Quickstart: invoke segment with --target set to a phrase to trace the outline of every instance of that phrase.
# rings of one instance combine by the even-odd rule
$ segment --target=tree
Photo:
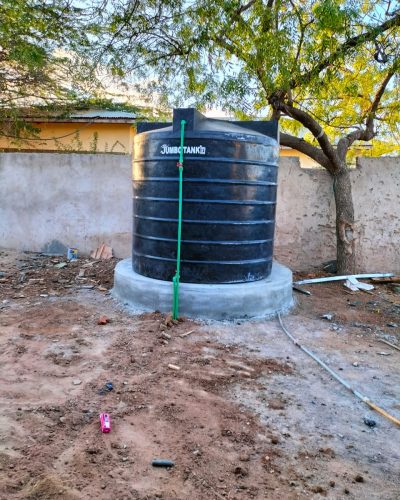
[[[92,67],[82,55],[90,44],[84,28],[88,25],[87,11],[83,10],[83,2],[76,3],[72,0],[1,0],[0,8],[0,134],[18,137],[32,131],[32,127],[25,123],[21,116],[28,108],[31,114],[38,110],[43,114],[44,110],[66,105],[82,97],[91,95],[94,81]]]
[[[355,0],[151,0],[143,4],[138,0],[110,0],[100,14],[103,27],[99,54],[117,73],[130,70],[141,76],[156,75],[155,86],[162,89],[171,102],[182,102],[200,105],[217,104],[231,110],[241,118],[263,118],[269,115],[282,122],[281,144],[297,149],[316,161],[332,175],[336,212],[337,256],[339,273],[355,272],[356,226],[347,158],[351,147],[359,141],[370,141],[378,135],[380,139],[398,140],[400,35],[400,3],[392,0],[363,1]]]

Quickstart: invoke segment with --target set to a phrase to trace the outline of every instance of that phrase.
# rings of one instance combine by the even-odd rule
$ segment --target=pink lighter
[[[105,413],[101,413],[100,416],[101,431],[104,433],[107,433],[111,431],[111,422],[109,414]]]

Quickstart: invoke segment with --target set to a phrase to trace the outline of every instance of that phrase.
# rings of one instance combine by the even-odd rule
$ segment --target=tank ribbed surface
[[[233,283],[255,281],[268,277],[272,263],[277,180],[278,148],[276,125],[271,127],[273,137],[229,122],[207,119],[193,110],[175,110],[173,126],[146,131],[136,135],[134,141],[133,178],[133,268],[135,272],[148,277],[170,281],[175,273],[177,248],[179,172],[176,164],[179,158],[179,124],[183,117],[188,123],[185,135],[183,182],[183,212],[181,258],[181,282],[194,283]]]

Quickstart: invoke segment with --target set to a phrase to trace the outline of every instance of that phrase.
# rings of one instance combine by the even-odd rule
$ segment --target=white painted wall
[[[1,153],[0,158],[0,246],[25,250],[40,251],[58,247],[77,247],[84,255],[104,242],[111,245],[118,257],[130,256],[132,212],[131,173],[130,157],[122,155],[15,153]],[[280,158],[275,257],[295,270],[305,270],[317,267],[323,262],[335,258],[334,205],[331,178],[323,169],[301,169],[297,158]],[[358,168],[351,172],[355,209],[359,229],[357,259],[359,271],[400,271],[400,158],[360,158]]]

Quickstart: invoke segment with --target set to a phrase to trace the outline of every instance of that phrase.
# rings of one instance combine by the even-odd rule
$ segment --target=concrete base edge
[[[267,279],[249,283],[231,284],[198,284],[180,283],[179,315],[200,319],[226,320],[270,317],[287,311],[293,306],[292,283],[292,272],[284,266],[274,261],[271,274]],[[142,276],[133,271],[131,259],[126,259],[119,262],[115,268],[113,296],[126,306],[136,311],[153,311],[170,312],[172,307],[172,283]]]

